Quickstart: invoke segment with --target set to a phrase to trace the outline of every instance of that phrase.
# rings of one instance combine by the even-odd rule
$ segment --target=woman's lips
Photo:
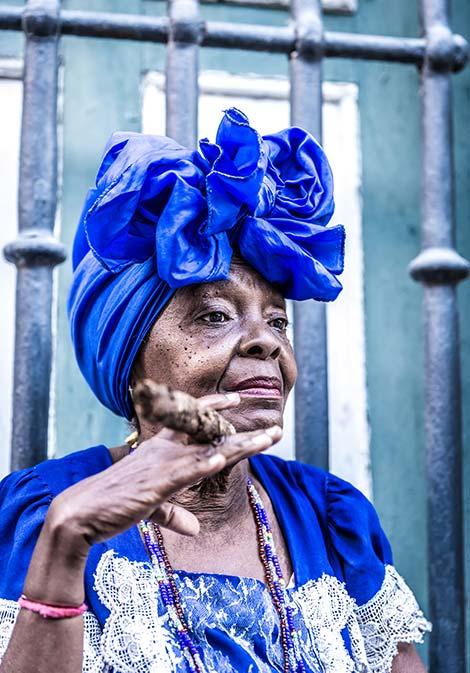
[[[277,399],[282,397],[281,393],[279,389],[273,388],[248,388],[246,389],[241,389],[237,391],[240,395],[240,397],[252,397],[271,398],[275,398]]]
[[[274,377],[257,377],[238,382],[230,387],[230,392],[237,392],[242,397],[250,397],[273,398],[277,399],[282,398],[282,385],[280,380]]]

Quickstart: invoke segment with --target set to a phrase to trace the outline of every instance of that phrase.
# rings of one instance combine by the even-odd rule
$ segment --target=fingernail
[[[281,430],[280,426],[276,425],[272,427],[265,430],[265,432],[268,436],[272,438],[278,435]]]
[[[232,393],[226,393],[225,396],[227,400],[232,401],[238,401],[240,400],[240,396],[239,393],[235,392],[230,392]]]
[[[209,457],[208,462],[210,466],[214,466],[217,465],[222,464],[223,460],[223,458],[222,454],[218,453],[215,454]]]

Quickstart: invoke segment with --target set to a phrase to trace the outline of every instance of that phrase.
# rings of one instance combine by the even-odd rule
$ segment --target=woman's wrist
[[[23,592],[28,599],[56,605],[76,606],[84,602],[84,575],[87,558],[90,547],[80,536],[76,536],[65,526],[61,524],[51,511],[45,522],[34,551],[24,585]]]

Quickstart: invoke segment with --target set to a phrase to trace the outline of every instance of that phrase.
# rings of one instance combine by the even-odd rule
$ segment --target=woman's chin
[[[276,425],[283,426],[283,412],[284,402],[282,398],[268,398],[242,397],[240,404],[236,407],[222,411],[225,418],[233,425],[237,432],[245,432],[254,430],[267,428]]]

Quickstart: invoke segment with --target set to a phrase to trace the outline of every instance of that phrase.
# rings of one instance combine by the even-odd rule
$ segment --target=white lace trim
[[[354,673],[354,663],[348,653],[340,632],[345,628],[353,612],[355,604],[352,598],[348,594],[343,584],[335,577],[324,574],[320,579],[309,581],[294,592],[292,598],[299,608],[304,622],[310,633],[312,644],[316,649],[325,673]]]
[[[315,656],[320,660],[324,673],[391,673],[392,663],[400,642],[422,642],[424,633],[432,628],[424,617],[411,591],[403,579],[392,566],[387,566],[382,587],[368,603],[358,607],[337,578],[325,574],[317,580],[311,580],[301,587],[289,593],[295,611],[299,611],[311,642],[305,641],[306,662],[315,671]],[[156,602],[158,591],[155,573],[150,564],[130,561],[109,551],[102,556],[95,573],[95,587],[101,601],[111,611],[102,633],[96,617],[91,613],[85,613],[83,673],[174,673],[183,668],[183,659],[166,617],[157,615]],[[17,602],[0,599],[0,662],[8,645],[19,609]],[[214,660],[208,671],[233,671],[228,660]],[[341,632],[346,628],[350,635],[352,656],[348,653]],[[239,587],[230,589],[235,600],[237,591],[241,592],[239,598],[243,599],[243,579]],[[195,594],[200,600],[207,589],[201,577],[202,583]]]
[[[184,660],[182,654],[178,656],[178,649],[171,627],[167,626],[168,617],[158,617],[156,605],[158,587],[154,569],[150,564],[130,561],[126,558],[117,556],[111,549],[102,556],[95,572],[95,588],[101,601],[110,610],[110,615],[105,624],[101,639],[101,652],[105,662],[121,673],[173,673]]]
[[[101,631],[97,618],[91,613],[87,611],[84,615],[84,632],[83,655],[83,662],[82,673],[109,673],[109,669],[104,663],[100,650],[100,643]],[[0,599],[0,663],[8,646],[20,608],[16,601]]]
[[[0,661],[2,660],[9,643],[19,610],[19,606],[16,602],[3,599],[0,599]]]
[[[385,576],[381,588],[371,600],[362,606],[357,606],[354,600],[348,595],[344,585],[333,577],[324,574],[318,581],[309,581],[292,596],[300,607],[304,620],[312,635],[326,673],[391,673],[393,660],[398,652],[398,643],[422,642],[425,632],[431,631],[431,625],[424,617],[411,590],[392,565],[385,568]],[[347,650],[340,632],[347,626],[351,643],[352,659]]]
[[[392,662],[397,653],[399,643],[422,643],[425,633],[431,631],[432,626],[425,618],[412,592],[406,583],[393,566],[387,565],[384,581],[380,590],[370,601],[356,609],[355,614],[358,630],[351,634],[353,649],[360,650],[363,642],[367,663],[366,673],[389,673],[392,668]]]

